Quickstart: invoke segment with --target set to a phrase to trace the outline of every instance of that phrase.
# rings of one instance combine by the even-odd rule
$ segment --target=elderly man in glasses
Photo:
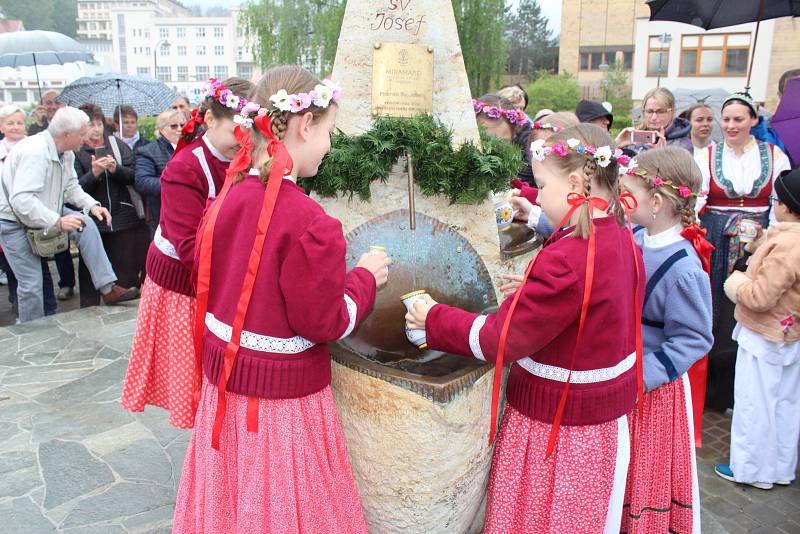
[[[136,153],[135,180],[135,188],[146,199],[146,220],[152,237],[159,222],[160,212],[160,177],[163,170],[173,153],[180,136],[182,128],[186,120],[185,115],[179,110],[170,109],[157,116],[156,123],[156,129],[157,137],[156,141],[138,149]]]

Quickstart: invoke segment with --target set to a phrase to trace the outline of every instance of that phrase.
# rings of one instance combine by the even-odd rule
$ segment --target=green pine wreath
[[[444,195],[453,203],[477,204],[485,200],[490,191],[508,190],[510,179],[516,176],[522,165],[521,153],[517,146],[490,136],[481,130],[482,150],[469,140],[454,150],[452,143],[452,130],[430,115],[423,114],[409,119],[376,117],[371,129],[363,134],[352,136],[339,132],[333,133],[331,151],[324,159],[315,178],[300,181],[303,187],[324,197],[334,197],[340,194],[357,195],[363,200],[370,200],[370,184],[376,180],[387,181],[392,165],[407,152],[411,153],[416,182],[425,196]]]

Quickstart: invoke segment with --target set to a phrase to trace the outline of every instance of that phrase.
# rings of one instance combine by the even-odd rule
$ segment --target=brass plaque
[[[376,43],[373,50],[372,116],[411,117],[421,113],[432,113],[433,81],[433,49],[425,45],[398,43]]]

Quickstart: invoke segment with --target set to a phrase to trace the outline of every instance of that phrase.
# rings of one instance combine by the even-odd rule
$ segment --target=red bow
[[[681,236],[691,241],[693,246],[699,257],[704,270],[706,273],[710,274],[711,253],[715,248],[709,241],[705,239],[707,232],[706,228],[701,228],[696,224],[692,224],[684,229],[681,233]]]
[[[233,179],[243,171],[248,171],[251,166],[252,152],[254,147],[251,135],[249,129],[243,128],[238,124],[234,130],[234,135],[240,147],[230,164],[226,172],[226,181]]]
[[[193,139],[186,141],[187,138],[193,138],[197,127],[204,125],[204,115],[199,113],[199,108],[194,108],[191,113],[191,117],[184,125],[181,131],[181,136],[174,151],[173,156],[190,143]]]

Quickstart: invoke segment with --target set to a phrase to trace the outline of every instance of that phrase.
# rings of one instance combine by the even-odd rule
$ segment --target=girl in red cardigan
[[[623,203],[618,194],[618,161],[628,161],[620,152],[614,152],[607,132],[592,124],[581,124],[534,143],[530,152],[541,191],[537,200],[548,219],[559,228],[526,271],[525,280],[512,299],[506,299],[496,315],[478,315],[429,300],[417,303],[406,317],[408,328],[426,328],[429,348],[496,362],[493,413],[496,409],[503,361],[512,362],[506,388],[507,406],[494,453],[488,491],[485,533],[619,532],[629,453],[628,417],[637,396],[637,319],[644,287],[643,264],[630,232],[623,225]]]
[[[120,402],[123,408],[132,412],[141,412],[148,403],[169,410],[169,423],[176,428],[191,428],[193,424],[193,405],[199,392],[199,378],[192,338],[195,303],[191,274],[194,261],[195,237],[204,209],[222,188],[228,165],[239,148],[239,143],[233,135],[237,102],[252,89],[252,83],[240,78],[230,78],[221,83],[209,79],[204,100],[184,128],[185,135],[161,176],[161,194],[162,204],[159,224],[147,254],[146,273],[129,362]],[[206,131],[198,138],[191,140],[202,124]]]
[[[387,282],[389,260],[385,254],[365,254],[354,269],[346,273],[344,240],[341,223],[330,216],[296,184],[297,177],[314,177],[324,155],[329,152],[340,90],[329,80],[322,82],[299,66],[271,68],[257,85],[237,120],[241,127],[237,132],[242,148],[229,168],[225,187],[205,215],[198,234],[196,342],[203,360],[204,383],[195,425],[186,456],[175,511],[173,533],[367,532],[330,386],[331,368],[327,344],[350,334],[373,308],[376,289]]]

